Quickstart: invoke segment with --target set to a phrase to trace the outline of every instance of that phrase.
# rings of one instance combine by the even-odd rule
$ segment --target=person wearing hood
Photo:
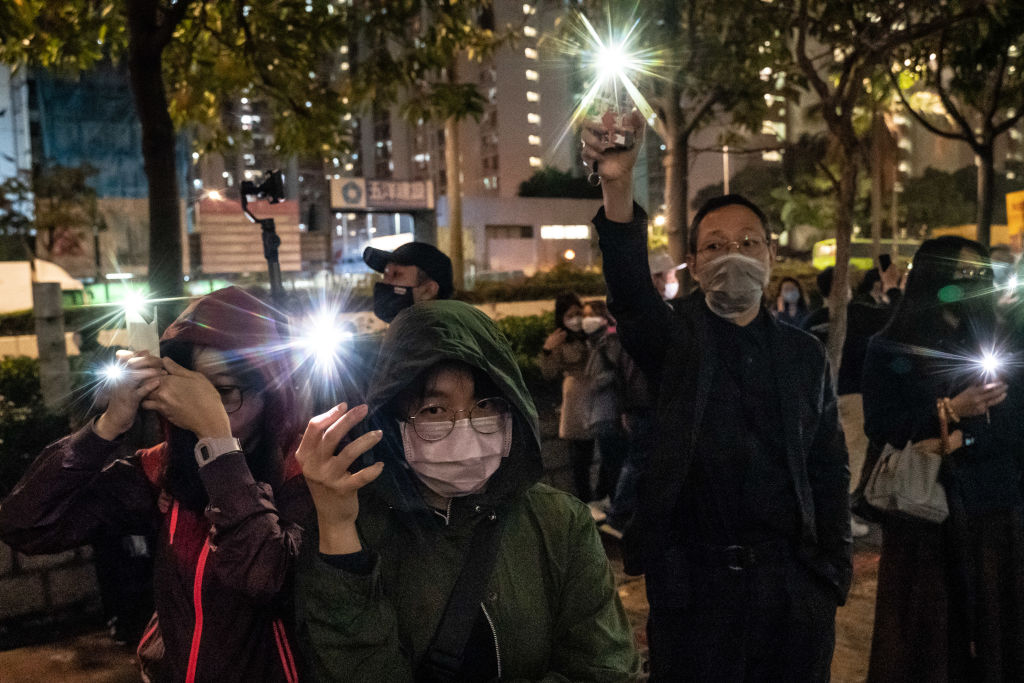
[[[755,204],[737,194],[714,198],[699,209],[690,228],[688,268],[700,288],[691,296],[668,304],[647,281],[647,215],[633,200],[632,173],[641,143],[630,149],[613,149],[604,130],[583,129],[583,160],[600,175],[604,203],[594,220],[602,253],[610,307],[623,345],[648,377],[657,396],[658,443],[640,480],[639,508],[623,539],[628,572],[644,571],[650,608],[649,635],[652,681],[829,680],[837,605],[845,600],[852,574],[847,457],[828,365],[822,345],[805,332],[775,322],[763,303],[775,250],[765,215]],[[630,122],[640,140],[645,123],[635,111]]]
[[[403,681],[422,680],[561,680],[626,681],[639,674],[639,659],[605,554],[586,506],[568,494],[538,483],[543,471],[536,411],[507,340],[485,314],[462,302],[434,301],[414,305],[397,316],[386,334],[366,405],[349,410],[343,404],[311,421],[297,454],[317,508],[319,554],[309,553],[297,576],[297,622],[302,646],[315,680]],[[350,442],[348,434],[364,416],[371,430]],[[374,463],[355,470],[356,458]]]
[[[111,381],[109,402],[103,413],[74,433],[48,446],[0,507],[0,538],[24,554],[51,553],[76,547],[104,534],[135,534],[157,538],[154,566],[155,615],[143,633],[138,651],[145,681],[296,681],[297,665],[292,646],[290,579],[299,549],[303,523],[314,514],[311,500],[291,452],[299,440],[300,419],[286,363],[266,350],[281,347],[272,309],[242,290],[231,286],[195,300],[162,334],[159,358],[144,352],[118,351],[121,376]],[[136,420],[139,407],[157,412],[164,424],[166,440],[154,447],[132,453],[123,436]]]

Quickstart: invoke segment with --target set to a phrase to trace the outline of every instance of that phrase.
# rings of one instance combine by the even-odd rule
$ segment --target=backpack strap
[[[495,566],[506,515],[500,518],[496,511],[491,511],[476,526],[465,561],[450,595],[441,620],[434,634],[432,641],[419,666],[417,681],[451,681],[459,678],[463,663],[465,649],[476,620],[476,616]]]

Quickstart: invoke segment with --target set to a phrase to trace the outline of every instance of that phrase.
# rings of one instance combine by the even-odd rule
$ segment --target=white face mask
[[[565,317],[563,321],[564,326],[569,330],[575,332],[579,332],[582,328],[582,318],[579,316],[573,316],[569,317]]]
[[[603,317],[597,316],[587,316],[582,319],[582,330],[588,335],[607,327],[607,322]]]
[[[705,298],[709,308],[717,315],[728,320],[738,319],[760,304],[763,295],[763,291],[769,280],[769,270],[762,261],[737,253],[731,253],[717,258],[704,266],[700,273],[700,284],[705,293]]]
[[[663,292],[663,298],[667,300],[673,299],[677,296],[679,288],[679,282],[677,281],[666,282]]]
[[[448,436],[436,441],[428,441],[419,437],[410,423],[402,421],[400,425],[406,460],[421,481],[434,492],[445,498],[466,496],[481,491],[489,479],[497,470],[503,458],[510,454],[512,431],[512,416],[487,418],[476,418],[479,427],[481,420],[505,420],[504,427],[491,434],[483,434],[472,428],[469,418],[457,420]],[[438,423],[438,429],[447,430],[449,423]]]

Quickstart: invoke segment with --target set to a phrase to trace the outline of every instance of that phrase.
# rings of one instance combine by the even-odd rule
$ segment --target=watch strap
[[[200,468],[208,464],[222,455],[232,452],[241,451],[241,445],[238,439],[233,437],[227,437],[211,438],[207,437],[198,440],[194,450],[195,458]]]

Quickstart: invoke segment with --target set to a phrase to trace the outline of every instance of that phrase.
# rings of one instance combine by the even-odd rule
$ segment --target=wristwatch
[[[224,454],[243,450],[238,439],[233,437],[221,437],[219,438],[205,438],[199,439],[195,447],[194,452],[197,463],[201,467],[213,461]]]

